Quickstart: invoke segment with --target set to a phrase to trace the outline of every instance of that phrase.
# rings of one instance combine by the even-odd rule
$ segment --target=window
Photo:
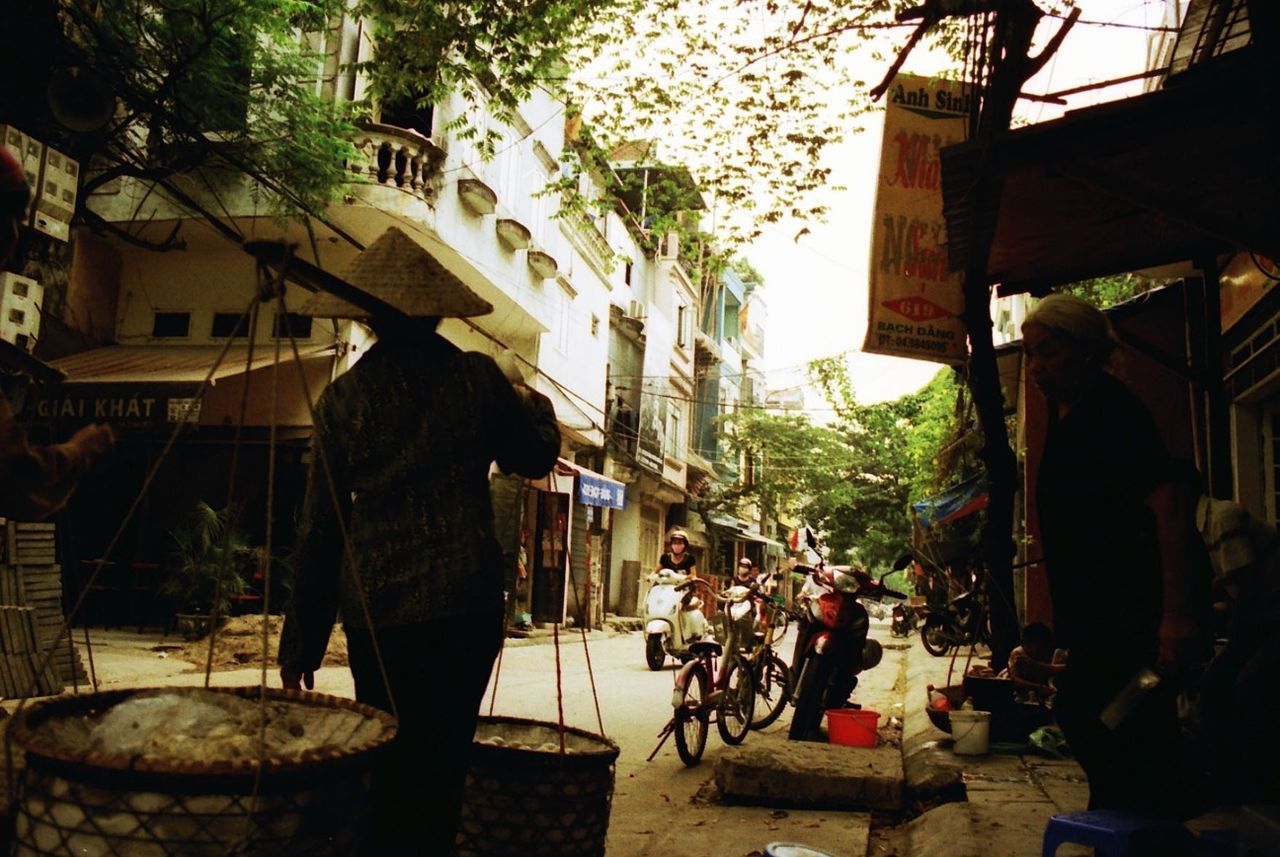
[[[561,288],[559,295],[558,317],[555,348],[560,354],[568,356],[569,342],[571,306],[571,297]]]
[[[248,319],[241,323],[242,316],[238,313],[214,313],[210,336],[214,338],[225,338],[234,336],[238,338],[248,337]]]
[[[309,339],[312,334],[312,317],[294,313],[287,313],[283,317],[278,313],[274,316],[272,337],[277,339],[285,338],[291,334],[294,339]]]
[[[154,315],[152,336],[158,338],[184,338],[189,336],[190,312],[156,312]]]
[[[677,458],[682,458],[683,448],[683,439],[680,432],[681,424],[680,411],[675,407],[669,407],[668,412],[666,439],[666,455]]]
[[[677,309],[676,323],[677,343],[679,347],[684,348],[688,346],[687,322],[689,314],[688,309],[685,305],[680,305]]]
[[[432,137],[434,105],[426,101],[427,91],[422,88],[414,88],[411,92],[397,100],[381,104],[381,123],[401,128],[414,130],[427,137]]]
[[[629,286],[632,284],[633,264],[632,260],[627,260],[624,265],[624,283]]]

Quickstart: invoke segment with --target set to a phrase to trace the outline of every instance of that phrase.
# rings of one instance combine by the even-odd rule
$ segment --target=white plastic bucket
[[[964,755],[985,755],[989,749],[990,723],[991,713],[985,711],[953,710],[950,715],[951,730],[954,742],[953,752]]]

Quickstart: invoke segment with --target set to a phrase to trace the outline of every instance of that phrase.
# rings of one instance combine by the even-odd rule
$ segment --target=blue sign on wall
[[[617,509],[624,509],[625,495],[625,485],[619,482],[595,475],[579,472],[577,499],[583,505],[607,507]]]

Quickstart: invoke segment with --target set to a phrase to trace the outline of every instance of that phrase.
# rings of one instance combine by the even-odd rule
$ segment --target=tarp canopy
[[[974,513],[986,507],[989,498],[987,483],[984,476],[980,474],[964,481],[943,492],[912,504],[913,509],[922,526],[926,528],[958,519]]]

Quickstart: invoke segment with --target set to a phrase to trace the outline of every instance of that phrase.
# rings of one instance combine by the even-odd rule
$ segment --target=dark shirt
[[[552,470],[559,452],[559,432],[551,402],[533,390],[524,402],[488,355],[461,351],[436,334],[411,341],[380,341],[349,371],[330,384],[319,400],[313,439],[313,460],[302,512],[296,558],[297,580],[281,643],[280,662],[306,672],[319,666],[339,606],[347,626],[369,627],[350,573],[344,568],[342,536],[337,515],[345,520],[373,626],[381,629],[407,626],[438,618],[501,610],[503,581],[500,548],[495,538],[488,475],[495,459],[502,470],[537,479]],[[336,514],[317,451],[322,447],[327,455],[340,508]]]
[[[1162,601],[1161,561],[1154,517],[1145,502],[1153,490],[1170,479],[1169,456],[1150,412],[1124,385],[1109,375],[1103,375],[1088,393],[1061,419],[1052,418],[1038,474],[1036,495],[1043,548],[1054,611],[1054,632],[1059,644],[1071,651],[1073,661],[1092,652],[1104,657],[1119,650],[1142,659],[1154,655]]]
[[[676,571],[686,573],[696,565],[694,557],[687,551],[677,559],[670,553],[666,552],[662,554],[659,560],[659,567]]]

